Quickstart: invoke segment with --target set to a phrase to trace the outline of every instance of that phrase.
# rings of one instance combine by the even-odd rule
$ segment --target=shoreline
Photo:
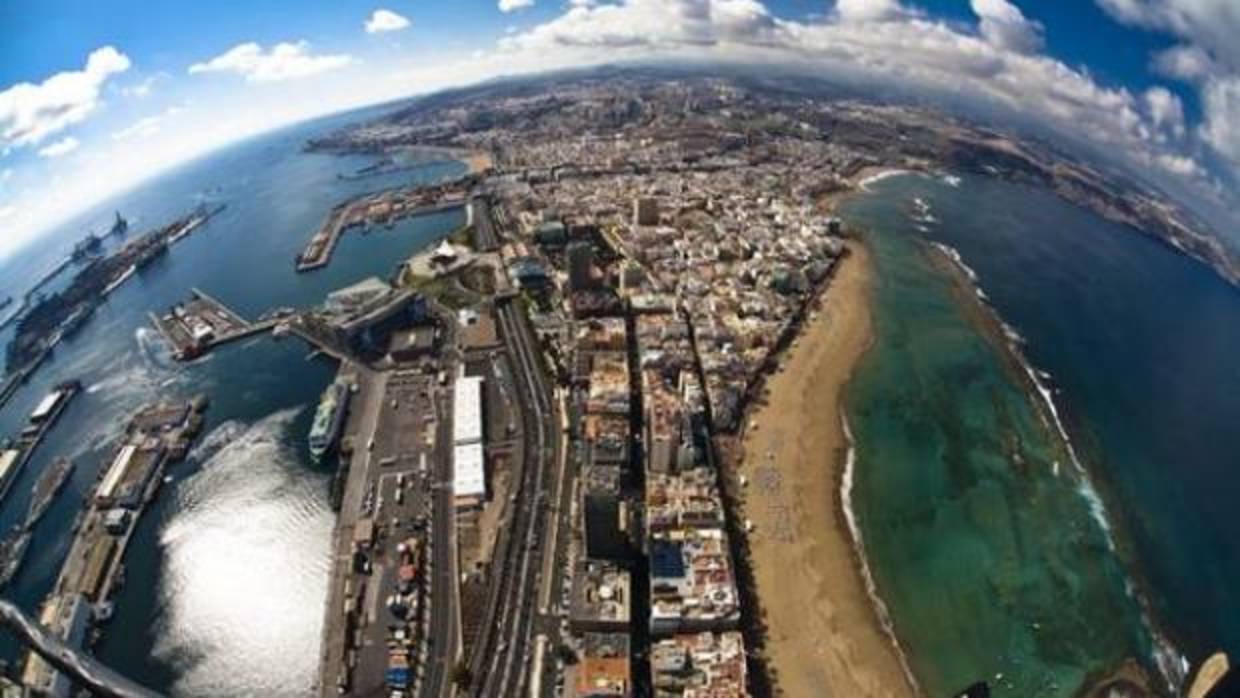
[[[774,372],[766,376],[761,396],[746,413],[736,474],[747,479],[738,492],[742,514],[754,526],[746,541],[759,603],[766,661],[774,680],[775,695],[832,695],[915,696],[918,690],[889,625],[884,622],[883,606],[867,586],[864,553],[857,549],[843,495],[847,490],[851,445],[843,415],[843,392],[856,364],[874,342],[869,297],[873,273],[866,247],[854,239],[829,284],[808,306],[806,320]]]

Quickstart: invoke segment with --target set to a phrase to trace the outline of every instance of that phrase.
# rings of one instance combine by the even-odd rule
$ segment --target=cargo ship
[[[122,236],[128,231],[129,227],[128,221],[122,217],[118,210],[115,213],[115,220],[107,235],[110,236]]]
[[[64,457],[55,459],[40,476],[32,489],[32,496],[24,527],[27,531],[31,530],[47,510],[51,503],[64,487],[73,471],[74,463]]]
[[[335,445],[343,426],[349,398],[349,390],[341,383],[337,382],[330,385],[323,394],[317,409],[309,436],[309,445],[312,455],[317,459],[322,458],[325,453]]]
[[[0,587],[6,586],[16,575],[21,566],[28,548],[31,541],[31,534],[25,530],[15,529],[0,541]]]

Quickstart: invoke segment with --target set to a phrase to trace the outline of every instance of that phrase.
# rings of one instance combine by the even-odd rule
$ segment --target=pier
[[[403,219],[454,209],[466,205],[466,188],[460,183],[433,186],[396,189],[365,195],[342,203],[334,207],[295,260],[296,270],[303,273],[326,267],[330,262],[340,238],[350,228],[377,225],[390,226]]]
[[[70,402],[82,388],[77,381],[70,381],[59,385],[41,401],[29,418],[28,424],[19,435],[4,448],[0,448],[0,501],[4,501],[12,486],[47,434],[58,420]]]
[[[89,626],[107,621],[111,614],[110,599],[114,590],[123,581],[123,558],[139,519],[156,496],[168,464],[182,460],[202,428],[206,399],[200,396],[192,401],[149,405],[139,410],[131,419],[109,466],[104,469],[98,486],[79,517],[74,538],[55,584],[44,606],[42,622],[52,628],[61,642],[68,647],[84,647],[90,641]],[[44,658],[32,656],[25,669],[23,684],[38,689],[49,690],[64,678],[49,666]]]
[[[220,301],[197,288],[191,290],[191,299],[172,307],[163,317],[151,313],[150,318],[153,325],[172,347],[174,358],[181,361],[192,360],[219,346],[272,330],[283,319],[292,314],[291,310],[277,313],[256,322],[249,322]]]

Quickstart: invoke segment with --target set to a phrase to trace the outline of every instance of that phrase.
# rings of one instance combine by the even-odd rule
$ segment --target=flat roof
[[[117,454],[97,491],[97,496],[104,498],[112,496],[127,470],[137,450],[137,446],[133,444],[125,444]]]
[[[21,452],[15,449],[10,449],[0,452],[0,483],[9,476],[10,472],[19,459]]]
[[[476,376],[465,376],[457,379],[454,386],[453,419],[454,444],[461,444],[482,441],[482,415],[481,406],[483,378]]]
[[[467,444],[457,445],[454,450],[454,496],[458,498],[485,498],[486,494],[485,472],[483,447],[479,441]]]
[[[37,421],[45,418],[49,415],[60,401],[64,393],[58,390],[48,394],[40,402],[31,415],[31,419]]]

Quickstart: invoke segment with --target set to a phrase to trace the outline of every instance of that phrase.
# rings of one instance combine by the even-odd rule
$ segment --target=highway
[[[430,532],[432,537],[430,575],[430,626],[427,634],[428,650],[421,695],[433,698],[452,695],[452,668],[458,658],[460,629],[459,622],[459,600],[455,532],[455,514],[453,496],[453,468],[451,452],[452,426],[452,414],[450,398],[435,401],[434,410],[439,425],[433,451],[431,519]],[[441,395],[450,395],[452,391],[442,391]]]
[[[514,486],[495,545],[490,574],[490,584],[481,635],[473,646],[470,666],[473,694],[486,697],[518,694],[524,674],[522,668],[529,661],[526,641],[534,612],[535,591],[531,578],[533,550],[537,544],[548,464],[556,450],[552,441],[557,436],[551,413],[553,408],[541,357],[531,336],[523,313],[510,301],[497,305],[499,325],[514,373],[514,387],[522,418],[522,457],[514,466]],[[493,248],[497,241],[490,209],[484,199],[472,201],[479,248]]]
[[[532,660],[532,640],[536,611],[540,554],[547,517],[546,499],[558,452],[559,432],[550,382],[539,350],[522,311],[513,303],[504,303],[498,309],[501,330],[515,366],[518,399],[523,412],[525,455],[501,532],[491,572],[491,592],[483,625],[488,630],[478,641],[473,657],[474,695],[487,697],[520,695],[528,677],[527,668]]]

